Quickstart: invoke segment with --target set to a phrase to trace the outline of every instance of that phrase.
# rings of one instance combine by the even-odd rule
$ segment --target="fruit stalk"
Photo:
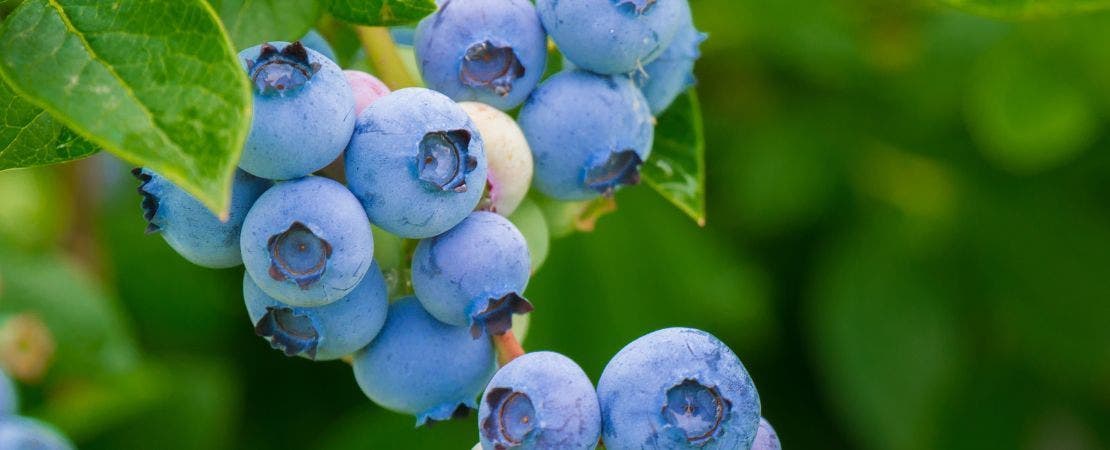
[[[395,90],[403,88],[418,86],[402,62],[387,28],[379,27],[355,26],[354,30],[362,47],[365,51],[368,59],[376,74],[390,89]]]
[[[492,339],[497,351],[499,365],[504,366],[516,358],[525,354],[525,351],[515,336],[512,330],[499,335],[493,335]]]

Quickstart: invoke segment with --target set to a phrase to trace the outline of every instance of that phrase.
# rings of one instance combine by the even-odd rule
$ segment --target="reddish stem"
[[[525,354],[525,350],[516,338],[511,329],[503,334],[492,336],[493,343],[497,350],[498,356],[498,361],[501,366],[506,365],[514,359]]]

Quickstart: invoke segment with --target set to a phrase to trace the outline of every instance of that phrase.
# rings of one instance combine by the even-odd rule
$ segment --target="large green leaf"
[[[97,150],[96,146],[82,139],[53,118],[43,110],[29,103],[18,96],[4,83],[0,81],[0,170],[12,168],[37,166],[77,159],[94,154]]]
[[[419,20],[436,10],[436,4],[431,0],[326,0],[325,5],[326,9],[334,16],[345,21],[358,24],[372,26],[387,26],[409,24]]]
[[[992,17],[1026,19],[1052,17],[1110,9],[1110,0],[943,0],[946,4],[971,12]]]
[[[652,153],[642,170],[642,177],[645,183],[654,189],[701,225],[705,224],[706,217],[705,206],[705,149],[703,129],[699,103],[695,91],[691,89],[687,94],[680,96],[658,119]]]
[[[94,0],[28,0],[8,17],[0,33],[0,74],[20,96],[40,107],[81,136],[133,164],[150,167],[172,180],[215,211],[225,211],[229,203],[231,179],[249,127],[251,98],[248,83],[237,60],[236,53],[210,6],[201,0],[166,2],[147,0],[105,2]]]
[[[244,49],[268,41],[293,41],[299,39],[309,31],[320,15],[319,3],[313,0],[208,0],[218,13],[226,29],[237,49]]]

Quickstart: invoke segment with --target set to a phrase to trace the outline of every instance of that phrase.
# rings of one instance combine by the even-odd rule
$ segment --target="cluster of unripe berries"
[[[580,200],[611,194],[621,186],[639,181],[639,168],[651,152],[655,115],[693,82],[690,73],[703,35],[694,30],[686,0],[457,0],[446,0],[415,29],[414,48],[425,87],[390,91],[369,74],[342,70],[323,53],[301,43],[270,42],[241,51],[240,58],[254,91],[252,127],[235,177],[230,212],[222,221],[176,187],[149,170],[136,169],[150,231],[160,231],[170,245],[189,260],[208,267],[246,266],[242,291],[255,332],[288,355],[328,361],[351,355],[355,378],[367,397],[386,408],[416,416],[418,425],[477,408],[483,448],[595,448],[602,437],[607,448],[778,448],[772,431],[760,422],[759,395],[738,357],[716,338],[695,329],[665,329],[638,339],[612,359],[596,389],[575,362],[551,352],[527,353],[498,370],[491,336],[509,332],[513,314],[528,313],[534,306],[522,295],[533,270],[527,241],[507,217],[520,205],[531,186],[557,200]],[[388,285],[374,257],[374,224],[389,235],[416,241],[411,254],[411,295],[390,302]],[[548,57],[548,36],[566,56],[568,68],[541,83]],[[313,174],[339,158],[347,184]],[[505,112],[523,104],[515,120]]]
[[[27,450],[71,450],[75,448],[65,437],[51,426],[31,418],[18,415],[18,407],[19,399],[14,384],[4,371],[0,371],[0,449]]]

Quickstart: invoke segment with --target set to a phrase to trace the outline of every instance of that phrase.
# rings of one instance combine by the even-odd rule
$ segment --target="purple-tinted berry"
[[[509,220],[497,214],[480,211],[473,213],[455,227],[441,235],[419,241],[412,258],[412,282],[415,293],[426,310],[440,321],[456,326],[469,326],[473,335],[478,338],[484,330],[491,334],[501,334],[511,328],[511,315],[530,312],[533,306],[522,296],[530,276],[530,256],[525,238]]]
[[[478,204],[485,186],[487,166],[482,139],[473,122],[457,104],[436,91],[420,88],[409,88],[396,91],[377,100],[360,114],[357,128],[346,155],[346,174],[349,187],[361,202],[371,222],[389,232],[406,238],[425,238],[443,233],[465,218]]]
[[[0,416],[0,449],[23,450],[71,450],[75,448],[64,436],[51,426],[31,418],[13,415]]]
[[[689,7],[686,0],[536,0],[536,6],[545,29],[565,56],[577,66],[590,71],[603,74],[626,74],[640,69],[660,55],[671,42],[678,30],[684,14],[688,14]]]
[[[534,7],[528,0],[450,0],[442,3],[438,11],[422,20],[416,30],[414,46],[421,73],[428,87],[444,93],[455,101],[479,101],[504,110],[514,108],[524,101],[536,86],[544,73],[547,57],[545,32]]]
[[[781,450],[781,444],[777,435],[774,429],[766,419],[761,417],[758,430],[757,430],[754,441],[751,447],[751,450]]]
[[[174,250],[192,263],[209,268],[224,268],[236,266],[242,263],[240,251],[240,233],[244,219],[257,198],[273,184],[269,181],[254,176],[237,169],[233,179],[232,196],[227,219],[221,220],[201,203],[165,178],[148,169],[136,168],[131,172],[141,183],[138,190],[142,197],[142,205],[148,233],[159,233]]]
[[[239,165],[244,170],[260,177],[281,180],[306,176],[326,166],[338,157],[350,139],[355,120],[353,95],[339,67],[327,57],[298,43],[272,42],[249,48],[239,54],[240,62],[250,78],[253,94],[253,112],[251,129]]]
[[[244,300],[256,334],[270,342],[273,348],[281,350],[288,356],[298,355],[313,360],[332,360],[351,354],[364,347],[375,337],[384,324],[388,305],[386,285],[378,265],[373,263],[359,285],[344,297],[326,305],[315,307],[298,307],[285,304],[264,293],[248,274],[244,275],[243,288]]]
[[[244,262],[248,273],[262,291],[280,301],[295,306],[321,306],[341,299],[357,286],[371,265],[373,252],[373,240],[369,222],[357,199],[342,185],[330,179],[319,177],[308,177],[279,183],[265,192],[258,200],[245,219],[240,243]]]
[[[596,448],[601,431],[600,410],[594,388],[588,377],[576,363],[565,356],[552,352],[535,352],[520,356],[500,369],[487,386],[480,401],[479,416],[479,435],[482,447],[487,450],[515,448],[522,449],[591,449]]]
[[[672,103],[677,96],[695,84],[693,70],[695,62],[700,56],[699,45],[706,39],[707,35],[698,31],[693,25],[691,15],[687,12],[680,28],[673,41],[658,58],[646,66],[642,72],[635,72],[633,76],[645,96],[654,114],[659,115]]]
[[[535,164],[533,185],[544,194],[560,200],[583,200],[611,194],[621,186],[639,183],[639,168],[651,153],[654,121],[647,103],[642,94],[628,77],[599,75],[575,70],[562,72],[550,78],[539,87],[521,110],[518,120],[533,153]]]
[[[607,365],[598,383],[598,396],[602,412],[604,445],[611,450],[654,448],[748,449],[751,445],[759,425],[760,411],[759,396],[748,373],[739,359],[725,344],[706,332],[687,328],[668,328],[645,335],[624,347]]]
[[[387,409],[416,416],[418,426],[434,421],[447,420],[477,407],[476,399],[496,369],[494,349],[488,339],[473,339],[467,328],[451,326],[438,321],[426,312],[415,298],[408,297],[391,304],[385,326],[371,344],[356,354],[352,364],[356,380],[362,390],[371,400]]]

